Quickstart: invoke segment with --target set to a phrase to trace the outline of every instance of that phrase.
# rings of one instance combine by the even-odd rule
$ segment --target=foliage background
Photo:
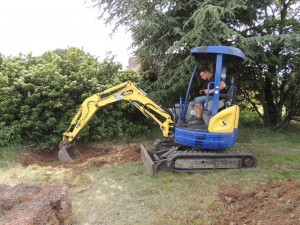
[[[49,146],[57,146],[62,137],[62,133],[66,131],[69,126],[71,120],[74,116],[85,98],[128,80],[131,80],[140,86],[144,86],[136,74],[129,70],[121,71],[121,65],[113,61],[113,56],[108,55],[104,62],[98,62],[96,58],[79,49],[73,47],[66,49],[60,49],[50,52],[46,52],[42,56],[34,57],[30,54],[11,58],[2,56],[0,58],[0,146],[5,146],[10,144],[29,143],[41,144]],[[107,139],[123,140],[133,136],[138,133],[146,132],[150,123],[141,114],[138,110],[126,103],[118,103],[100,109],[96,115],[86,128],[80,134],[77,139],[88,141]]]
[[[120,26],[125,26],[132,34],[135,52],[139,59],[143,70],[156,75],[152,76],[154,94],[158,97],[163,98],[162,103],[171,96],[179,97],[186,88],[194,63],[189,51],[194,47],[200,46],[221,45],[239,47],[245,54],[247,59],[244,65],[238,66],[234,65],[227,73],[235,75],[243,101],[247,105],[259,115],[266,126],[278,129],[285,127],[299,113],[300,99],[299,95],[300,85],[299,79],[300,31],[300,2],[296,0],[222,0],[154,0],[150,1],[140,0],[90,0],[94,6],[99,9],[99,18],[109,24],[116,24],[116,29]]]
[[[141,67],[140,77],[129,71],[120,71],[121,65],[113,62],[113,57],[109,57],[102,63],[92,56],[76,48],[60,49],[35,57],[29,54],[11,58],[0,56],[0,145],[24,142],[37,143],[57,144],[83,100],[91,95],[127,80],[133,80],[147,92],[151,91],[156,101],[168,106],[185,94],[189,78],[195,63],[190,54],[190,49],[196,46],[217,45],[236,46],[246,53],[247,61],[242,65],[229,66],[228,74],[235,75],[242,105],[256,113],[266,126],[278,129],[286,127],[292,120],[299,119],[300,113],[300,57],[300,3],[296,0],[268,0],[264,1],[228,0],[221,1],[213,0],[155,0],[151,1],[137,0],[90,0],[91,4],[99,9],[99,18],[108,23],[115,23],[115,29],[123,25],[132,33],[133,45]],[[79,136],[81,140],[98,140],[103,138],[126,139],[138,133],[146,131],[151,123],[144,119],[138,111],[126,104],[115,104],[101,110]]]

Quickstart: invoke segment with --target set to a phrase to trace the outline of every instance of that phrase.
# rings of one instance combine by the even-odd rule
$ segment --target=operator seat
[[[225,94],[220,94],[220,98],[219,102],[218,111],[220,111],[235,104],[236,102],[236,95],[237,89],[235,85],[234,84],[234,78],[232,77],[229,85],[227,89],[227,93]],[[213,100],[212,100],[208,102],[208,106],[206,111],[206,104],[204,105],[204,109],[202,113],[202,117],[206,125],[208,126],[209,122],[210,118],[211,120],[212,108]],[[194,101],[190,101],[188,105],[187,112],[185,116],[185,120],[188,121],[194,116]],[[170,109],[173,115],[177,118],[179,117],[180,111],[180,104],[176,103],[174,107],[176,107],[174,109]]]
[[[219,102],[218,111],[220,111],[232,105],[236,104],[236,95],[237,89],[235,85],[234,84],[234,77],[232,77],[230,82],[230,86],[228,87],[227,92],[226,94],[220,94],[219,99],[220,99]],[[202,117],[207,127],[212,116],[212,110],[213,100],[210,100],[207,105],[207,109],[206,107],[206,103],[204,106],[204,109],[202,113]]]

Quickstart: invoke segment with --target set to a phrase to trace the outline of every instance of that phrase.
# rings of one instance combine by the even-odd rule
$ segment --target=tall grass
[[[0,168],[3,168],[11,166],[13,162],[19,154],[23,153],[24,152],[28,149],[27,148],[23,146],[9,146],[11,147],[1,148],[0,149]]]

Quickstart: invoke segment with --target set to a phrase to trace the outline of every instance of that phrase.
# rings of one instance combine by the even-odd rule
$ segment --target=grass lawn
[[[32,183],[67,183],[70,188],[70,195],[73,203],[74,219],[74,224],[188,224],[218,224],[218,218],[226,212],[226,207],[219,197],[220,190],[228,185],[237,185],[254,189],[260,185],[275,180],[300,179],[300,131],[298,125],[292,124],[289,130],[284,132],[273,132],[266,129],[244,128],[239,129],[238,142],[232,151],[240,151],[254,154],[258,160],[258,165],[256,169],[230,170],[226,171],[204,172],[192,174],[175,174],[165,168],[161,169],[156,177],[149,177],[146,173],[141,161],[126,163],[122,165],[112,164],[106,164],[100,167],[91,167],[77,174],[70,168],[48,167],[35,165],[31,165],[25,168],[13,162],[14,157],[24,150],[19,148],[0,150],[0,183],[13,185],[21,182]],[[134,140],[135,143],[140,143],[140,140]],[[149,140],[146,146],[150,144]]]

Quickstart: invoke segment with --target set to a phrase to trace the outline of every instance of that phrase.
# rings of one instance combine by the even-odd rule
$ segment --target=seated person
[[[203,120],[202,119],[202,114],[203,106],[206,100],[207,96],[206,96],[209,91],[210,96],[208,97],[208,101],[212,100],[213,98],[214,88],[214,84],[211,84],[209,88],[211,89],[207,90],[209,89],[202,89],[198,92],[204,96],[195,97],[194,101],[194,118],[187,124],[194,125],[199,125],[204,124]],[[210,68],[206,67],[205,67],[201,69],[199,74],[201,78],[205,81],[203,85],[207,88],[208,83],[210,82],[214,82],[215,80],[215,76],[213,72]],[[220,83],[220,94],[222,94],[225,90],[226,86],[225,82],[221,80]]]

